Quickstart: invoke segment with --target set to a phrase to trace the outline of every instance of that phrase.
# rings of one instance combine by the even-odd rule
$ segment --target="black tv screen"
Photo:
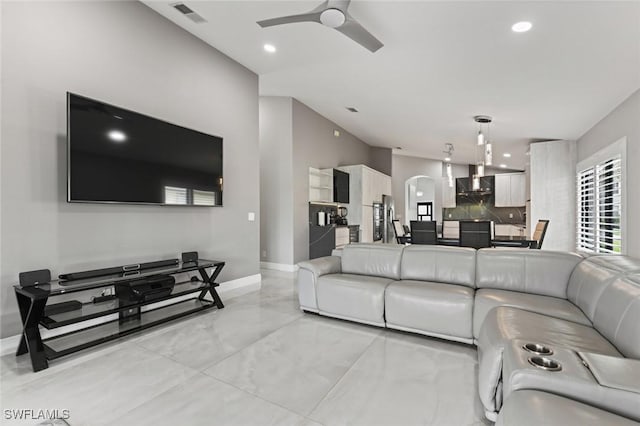
[[[68,202],[156,204],[164,205],[222,206],[223,168],[223,139],[183,127],[75,94],[67,93],[68,119],[67,145],[68,151]]]

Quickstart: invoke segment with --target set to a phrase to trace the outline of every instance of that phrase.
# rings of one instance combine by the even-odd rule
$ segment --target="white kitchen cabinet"
[[[526,195],[526,175],[523,173],[520,173],[511,175],[511,186],[510,190],[511,196],[511,204],[517,207],[521,207],[525,206],[527,198]]]
[[[335,236],[335,242],[336,248],[340,248],[345,246],[345,245],[349,244],[349,228],[345,226],[339,226],[341,227],[336,227]]]
[[[373,208],[372,206],[374,202],[382,202],[382,195],[392,195],[391,187],[392,187],[391,177],[363,165],[336,167],[340,170],[350,174],[350,203],[345,205],[348,209],[347,219],[349,224],[360,225],[360,242],[373,242]]]
[[[360,237],[360,242],[367,243],[373,243],[373,206],[363,206],[360,227],[361,232]]]
[[[442,182],[442,195],[443,203],[442,208],[456,208],[456,193],[455,182],[451,188],[449,185],[449,181],[445,178]]]
[[[514,173],[512,174],[501,174],[495,175],[495,207],[523,207],[526,203],[526,177],[524,173]]]

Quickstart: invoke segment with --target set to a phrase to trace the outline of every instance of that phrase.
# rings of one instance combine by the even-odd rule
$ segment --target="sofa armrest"
[[[341,258],[337,256],[327,256],[298,263],[299,268],[307,270],[314,274],[316,280],[319,276],[328,274],[337,273],[341,273]]]
[[[578,352],[580,357],[589,369],[599,384],[608,388],[621,390],[638,394],[640,399],[640,360],[610,356],[594,353]]]
[[[318,277],[324,275],[341,272],[341,258],[336,256],[328,256],[298,263],[299,268],[297,281],[299,300],[301,309],[313,312],[319,312],[316,295]]]

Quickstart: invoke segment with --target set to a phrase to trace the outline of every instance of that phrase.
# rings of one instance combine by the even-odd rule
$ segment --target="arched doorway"
[[[411,177],[405,181],[405,197],[404,216],[405,224],[409,225],[410,221],[415,220],[435,220],[435,184],[434,179],[428,176],[419,175]]]

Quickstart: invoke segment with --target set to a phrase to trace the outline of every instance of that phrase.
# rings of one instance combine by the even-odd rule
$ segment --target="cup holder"
[[[550,358],[542,357],[538,356],[528,357],[528,362],[532,365],[538,368],[548,371],[560,371],[562,368],[561,364],[557,361]]]
[[[521,347],[523,348],[523,349],[531,353],[533,353],[539,355],[551,355],[555,352],[549,347],[542,344],[534,343],[527,343]]]

